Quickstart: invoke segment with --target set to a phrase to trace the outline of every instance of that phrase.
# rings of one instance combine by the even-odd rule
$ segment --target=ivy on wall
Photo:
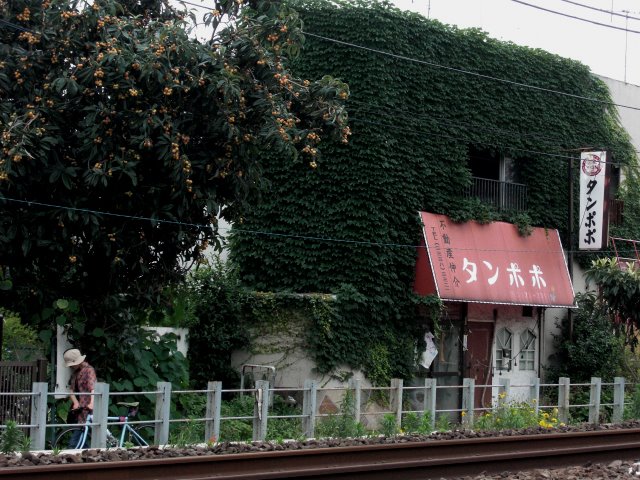
[[[371,328],[365,323],[352,321],[368,301],[351,286],[340,287],[334,295],[257,292],[248,290],[239,283],[236,271],[228,265],[218,265],[211,268],[201,268],[188,281],[189,305],[194,321],[190,326],[189,342],[190,380],[194,386],[205,383],[213,378],[230,384],[238,381],[238,370],[231,368],[231,356],[234,351],[243,350],[255,355],[274,354],[279,363],[275,365],[279,370],[289,365],[302,350],[314,360],[319,373],[325,374],[336,372],[345,365],[366,369],[369,377],[382,383],[389,380],[391,373],[391,356],[387,348],[381,344],[365,358],[360,357],[360,344]],[[393,332],[388,329],[384,332],[394,345]],[[408,347],[413,348],[410,341]]]
[[[413,370],[415,346],[429,319],[418,315],[411,289],[420,234],[419,209],[448,215],[455,220],[507,220],[518,224],[523,232],[530,226],[556,227],[567,240],[567,156],[577,157],[576,149],[589,146],[610,150],[614,161],[625,166],[635,162],[635,153],[616,117],[606,86],[580,63],[541,51],[493,40],[477,29],[461,30],[373,1],[291,0],[304,22],[306,46],[292,67],[301,78],[317,78],[328,73],[348,83],[352,137],[348,144],[325,145],[316,170],[301,162],[284,162],[276,158],[264,158],[264,172],[269,181],[260,202],[245,212],[243,224],[234,229],[231,242],[232,258],[239,266],[242,283],[264,291],[331,292],[348,289],[350,301],[331,327],[332,336],[320,329],[312,351],[329,366],[342,362],[363,367],[380,381],[390,376],[410,376]],[[464,198],[463,191],[472,181],[467,159],[471,149],[513,158],[517,182],[527,184],[528,211],[518,214],[496,211],[476,200]],[[571,96],[554,94],[548,90],[567,92]],[[512,83],[490,80],[487,76],[504,79]],[[472,71],[478,75],[465,75],[458,70]],[[373,51],[391,52],[396,58]]]

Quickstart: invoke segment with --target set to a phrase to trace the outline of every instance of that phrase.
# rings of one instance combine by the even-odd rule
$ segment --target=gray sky
[[[640,33],[627,32],[586,22],[533,8],[510,0],[394,0],[398,8],[414,11],[433,19],[462,28],[477,27],[487,32],[491,37],[544,50],[577,60],[589,66],[594,73],[640,85]],[[640,21],[597,11],[559,0],[521,0],[527,3],[558,12],[621,28],[640,31]],[[640,0],[572,0],[577,3],[640,19]],[[626,52],[626,73],[625,68],[625,48]]]

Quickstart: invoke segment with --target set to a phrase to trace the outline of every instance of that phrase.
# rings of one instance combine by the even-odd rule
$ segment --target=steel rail
[[[436,440],[387,444],[293,450],[126,461],[0,468],[0,479],[69,480],[134,480],[263,480],[286,479],[324,480],[368,480],[450,478],[481,473],[515,472],[528,469],[562,467],[592,462],[636,459],[640,454],[640,428],[625,429],[451,440]]]

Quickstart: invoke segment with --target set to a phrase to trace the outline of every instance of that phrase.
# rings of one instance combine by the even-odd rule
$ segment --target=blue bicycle
[[[107,417],[108,422],[120,422],[119,429],[115,435],[107,428],[107,447],[149,446],[150,442],[154,442],[154,424],[139,424],[133,425],[128,423],[130,418],[137,416],[139,402],[121,402],[117,404],[128,408],[128,412],[126,416],[113,417],[111,416]],[[58,435],[52,445],[52,449],[75,449],[88,448],[90,432],[93,419],[93,414],[88,415],[84,426],[76,426],[65,429]]]

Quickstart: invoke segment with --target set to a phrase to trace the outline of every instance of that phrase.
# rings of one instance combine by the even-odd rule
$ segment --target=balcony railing
[[[470,198],[478,198],[483,202],[492,206],[501,211],[525,211],[527,207],[527,189],[526,185],[482,178],[472,177],[472,183],[465,191],[465,197]]]

